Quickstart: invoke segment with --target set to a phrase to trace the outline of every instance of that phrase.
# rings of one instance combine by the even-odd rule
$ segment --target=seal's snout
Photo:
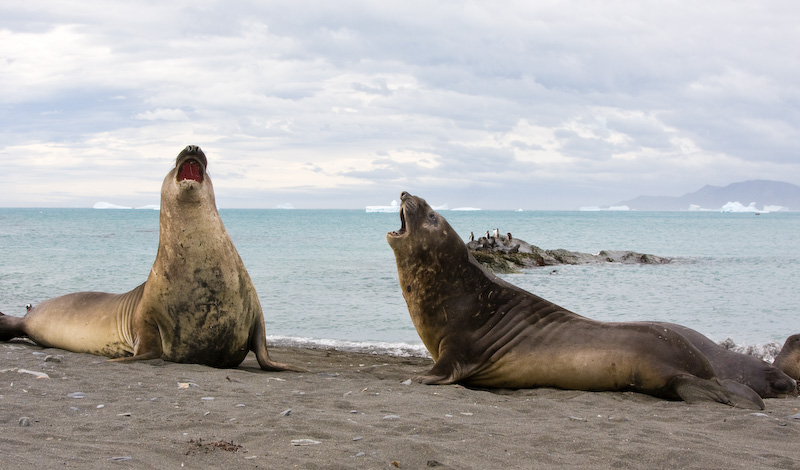
[[[207,159],[200,147],[195,145],[189,145],[181,151],[176,160],[176,166],[178,167],[177,178],[178,181],[192,180],[203,183],[205,169],[207,164]]]

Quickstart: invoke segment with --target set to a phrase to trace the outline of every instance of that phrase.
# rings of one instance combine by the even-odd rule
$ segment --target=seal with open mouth
[[[477,387],[500,388],[552,387],[592,391],[630,390],[671,399],[682,399],[688,402],[714,401],[734,406],[763,409],[763,401],[752,389],[736,382],[718,379],[706,357],[681,335],[665,327],[646,322],[616,323],[595,321],[578,315],[494,276],[476,262],[459,236],[442,216],[436,212],[421,198],[402,192],[401,229],[387,233],[387,240],[395,254],[401,288],[413,322],[423,342],[435,361],[433,368],[416,380],[428,384],[446,384],[458,382]]]
[[[239,366],[250,350],[254,351],[260,367],[265,370],[298,370],[293,367],[270,360],[267,350],[263,312],[253,283],[218,214],[212,182],[206,172],[207,158],[199,147],[191,145],[179,153],[173,169],[164,178],[161,194],[159,247],[150,274],[144,283],[127,293],[78,292],[47,300],[35,306],[22,318],[0,314],[0,339],[5,340],[15,337],[26,337],[43,346],[101,355],[119,361],[140,360],[161,358],[168,361],[203,364],[222,368]]]

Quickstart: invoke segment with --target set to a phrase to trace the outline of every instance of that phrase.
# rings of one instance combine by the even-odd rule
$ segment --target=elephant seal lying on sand
[[[435,361],[433,368],[417,380],[427,384],[448,384],[457,382],[480,387],[515,388],[550,387],[595,391],[630,390],[671,399],[682,399],[688,402],[714,401],[734,406],[763,409],[763,401],[752,389],[732,381],[718,379],[706,357],[683,336],[666,327],[647,322],[621,323],[598,322],[578,315],[504,281],[482,268],[469,253],[464,243],[448,222],[422,199],[403,192],[400,214],[401,229],[387,233],[387,240],[395,254],[401,288],[414,324],[423,342]]]
[[[206,170],[207,158],[198,146],[187,146],[177,157],[174,168],[166,175],[161,189],[160,234],[157,255],[149,276],[143,284],[124,294],[81,292],[50,299],[35,306],[22,318],[0,315],[0,340],[26,336],[42,346],[100,355],[122,361],[162,358],[167,361],[204,364],[215,367],[237,367],[251,350],[255,352],[260,367],[265,370],[292,370],[290,366],[272,361],[267,351],[263,313],[253,284],[224,226],[216,208],[213,186]]]

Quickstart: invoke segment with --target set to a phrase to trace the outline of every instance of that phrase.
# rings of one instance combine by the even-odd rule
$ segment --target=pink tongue
[[[192,180],[202,182],[202,177],[200,167],[195,161],[191,160],[184,162],[179,170],[178,179],[179,181],[184,180]]]

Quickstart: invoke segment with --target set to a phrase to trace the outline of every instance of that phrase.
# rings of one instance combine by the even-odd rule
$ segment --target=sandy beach
[[[118,364],[101,357],[43,348],[23,342],[0,343],[0,458],[3,468],[280,468],[323,469],[514,468],[669,468],[696,469],[767,468],[800,469],[800,398],[768,399],[763,413],[719,405],[689,405],[632,393],[597,393],[549,389],[485,391],[455,386],[427,386],[404,381],[429,369],[431,360],[315,349],[270,348],[274,359],[308,367],[309,373],[269,373],[259,370],[252,353],[237,370],[158,361]]]

